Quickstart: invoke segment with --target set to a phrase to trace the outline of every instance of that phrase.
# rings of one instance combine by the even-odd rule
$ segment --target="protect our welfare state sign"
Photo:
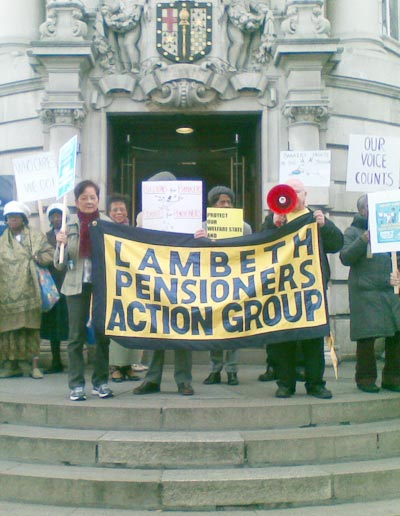
[[[347,191],[370,192],[385,191],[398,189],[400,184],[399,178],[400,174],[400,139],[383,136],[361,135],[350,135],[348,156],[347,177]]]
[[[57,179],[57,162],[54,153],[50,152],[42,152],[20,158],[12,159],[18,200],[22,202],[31,202],[56,197]]]

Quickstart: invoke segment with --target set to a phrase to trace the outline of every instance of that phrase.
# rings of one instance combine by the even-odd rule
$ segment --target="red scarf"
[[[82,212],[78,211],[77,215],[80,222],[80,234],[79,253],[80,257],[85,258],[91,258],[92,254],[90,237],[89,228],[89,224],[100,217],[99,211],[97,209],[95,212],[87,214]]]

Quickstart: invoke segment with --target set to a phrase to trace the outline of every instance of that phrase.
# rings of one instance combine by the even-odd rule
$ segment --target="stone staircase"
[[[195,396],[187,398],[177,395],[170,366],[166,367],[161,394],[132,397],[132,383],[114,384],[116,398],[104,401],[90,396],[86,402],[72,403],[67,400],[66,374],[52,375],[40,381],[25,378],[2,380],[0,386],[0,501],[70,507],[110,509],[112,515],[124,510],[152,511],[156,510],[185,512],[230,510],[238,512],[282,509],[282,515],[290,508],[310,508],[314,506],[343,507],[349,503],[381,502],[400,497],[400,395],[384,391],[374,395],[357,392],[353,380],[354,363],[341,365],[341,380],[334,385],[331,370],[326,373],[335,397],[331,400],[318,400],[305,395],[300,383],[297,395],[287,400],[274,399],[275,384],[255,381],[262,368],[253,365],[240,367],[240,386],[205,386],[200,382],[207,374],[207,366],[197,365],[194,372]]]

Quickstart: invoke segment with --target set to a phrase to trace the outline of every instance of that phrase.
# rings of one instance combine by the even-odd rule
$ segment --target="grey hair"
[[[367,208],[368,204],[368,196],[365,194],[364,194],[358,198],[357,203],[357,209],[360,214],[360,212],[361,210]]]

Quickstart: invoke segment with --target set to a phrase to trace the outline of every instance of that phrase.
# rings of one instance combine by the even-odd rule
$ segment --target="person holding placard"
[[[297,346],[299,342],[303,352],[305,373],[305,386],[307,394],[322,399],[332,399],[332,392],[325,387],[326,383],[323,379],[325,368],[324,345],[324,337],[316,338],[298,341],[288,341],[268,346],[270,358],[275,368],[278,388],[274,395],[279,398],[289,398],[296,392],[296,370]],[[329,265],[326,254],[339,252],[343,245],[343,235],[333,222],[326,218],[321,210],[315,210],[313,214],[318,227],[322,249],[321,256],[321,262],[325,286],[327,285],[330,275]],[[297,195],[297,200],[294,210],[286,215],[273,213],[272,217],[275,227],[279,227],[302,215],[311,212],[307,206],[307,193],[304,185],[299,179],[291,178],[285,182],[294,189]]]
[[[98,218],[109,220],[106,216],[100,215],[98,208],[99,204],[99,186],[91,180],[84,180],[76,185],[74,189],[75,203],[78,210],[76,216],[72,217],[67,226],[66,231],[62,230],[56,235],[57,245],[54,261],[55,267],[60,270],[67,269],[61,292],[66,295],[69,315],[69,334],[68,355],[69,361],[68,378],[69,386],[71,390],[69,400],[74,401],[82,401],[86,399],[85,386],[83,347],[86,340],[86,326],[90,316],[92,292],[92,276],[91,263],[92,251],[89,230],[89,225]],[[108,384],[109,366],[109,339],[102,334],[96,332],[95,338],[96,342],[94,368],[92,379],[93,386],[92,394],[101,398],[108,398],[114,395]],[[59,261],[61,244],[66,245],[63,261]]]
[[[211,371],[207,378],[202,382],[207,385],[221,384],[221,372],[224,366],[227,374],[227,385],[239,385],[238,371],[239,350],[235,350],[225,350],[225,359],[223,350],[216,350],[210,351]],[[234,207],[234,192],[229,188],[225,186],[216,186],[209,191],[208,196],[208,203],[210,207],[219,208],[226,208],[230,209]],[[201,230],[196,231],[194,238],[207,237],[207,227],[205,221]],[[251,225],[243,221],[243,235],[247,235],[252,233]]]
[[[371,393],[378,393],[380,388],[376,385],[377,377],[377,366],[374,348],[375,340],[380,337],[385,337],[385,363],[382,374],[382,388],[395,392],[400,392],[400,300],[399,295],[394,293],[393,286],[398,286],[400,282],[398,272],[392,274],[392,262],[390,253],[383,253],[371,254],[369,246],[370,237],[368,227],[368,200],[367,195],[362,195],[357,202],[358,213],[354,218],[351,225],[344,233],[344,246],[340,253],[341,262],[350,268],[348,284],[350,307],[350,339],[356,342],[356,362],[355,379],[358,389],[364,392]]]
[[[62,372],[64,368],[61,359],[61,341],[68,340],[68,311],[65,296],[60,293],[60,299],[51,310],[42,314],[41,331],[41,338],[49,340],[51,349],[52,359],[51,366],[45,370],[45,374],[49,374]],[[53,203],[48,207],[46,212],[51,228],[46,234],[47,240],[54,249],[56,248],[56,234],[61,230],[62,214],[65,206],[61,203]],[[60,292],[65,275],[65,271],[58,271],[52,263],[49,269],[57,287]],[[66,208],[66,216],[68,221],[69,213],[68,208]]]
[[[177,385],[179,394],[185,396],[189,396],[195,394],[191,384],[192,378],[192,352],[187,349],[178,349],[174,351],[174,378]],[[161,383],[165,357],[165,350],[154,350],[149,368],[141,385],[133,389],[133,395],[144,395],[159,392]],[[176,181],[176,177],[169,171],[161,171],[149,178],[148,181]],[[143,221],[141,212],[137,217],[137,222],[138,228],[142,226]]]
[[[0,378],[17,377],[22,376],[25,372],[35,379],[43,379],[43,374],[38,367],[40,347],[40,330],[42,306],[41,294],[36,269],[37,265],[45,267],[52,263],[54,251],[46,239],[45,235],[29,226],[30,209],[24,204],[17,201],[9,201],[4,208],[4,214],[7,224],[7,228],[0,238],[0,360],[2,367]]]

